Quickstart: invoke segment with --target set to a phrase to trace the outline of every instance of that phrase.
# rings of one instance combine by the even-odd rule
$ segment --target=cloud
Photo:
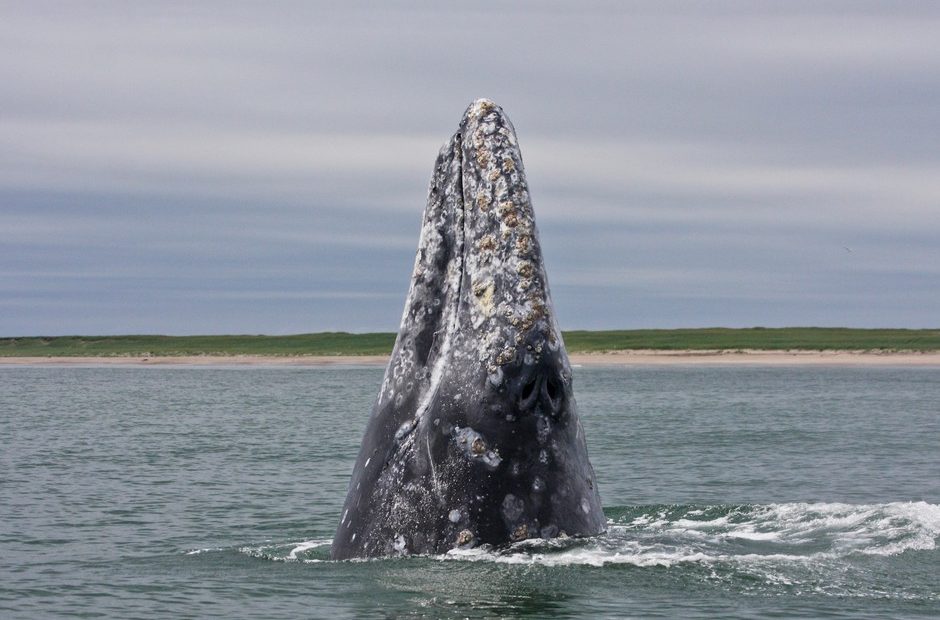
[[[470,99],[486,94],[504,105],[518,129],[559,315],[565,327],[788,324],[931,325],[940,301],[940,167],[934,131],[940,124],[940,7],[882,2],[717,2],[700,5],[666,2],[479,2],[457,6],[420,2],[320,4],[288,1],[269,7],[241,2],[151,5],[108,1],[92,3],[25,3],[5,7],[0,37],[0,288],[3,298],[0,333],[292,331],[327,329],[395,329],[409,276],[431,164]]]

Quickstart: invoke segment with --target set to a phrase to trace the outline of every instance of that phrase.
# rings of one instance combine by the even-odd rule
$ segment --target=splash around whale
[[[466,110],[457,131],[440,151],[435,164],[410,287],[397,340],[367,426],[331,550],[333,559],[410,554],[439,554],[455,548],[502,545],[527,539],[594,535],[604,531],[605,520],[573,394],[570,364],[554,314],[516,132],[503,110],[488,99],[478,99]]]

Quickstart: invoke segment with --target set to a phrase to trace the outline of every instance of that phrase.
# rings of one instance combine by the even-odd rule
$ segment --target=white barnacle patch
[[[508,185],[505,178],[501,176],[495,176],[495,178],[490,180],[495,181],[494,192],[497,198],[502,198],[508,196]],[[496,175],[500,175],[498,171],[496,171]]]
[[[498,453],[494,450],[488,450],[480,457],[482,462],[491,470],[495,470],[500,464],[502,460]]]
[[[581,498],[580,506],[583,513],[588,514],[590,513],[590,503],[586,497]]]
[[[476,161],[477,165],[481,168],[486,168],[490,162],[490,155],[488,151],[484,148],[482,149],[477,149],[476,154]]]
[[[537,437],[539,444],[544,445],[547,441],[550,435],[552,428],[550,420],[545,415],[539,415],[536,420]]]
[[[491,317],[495,311],[494,299],[495,289],[495,284],[492,280],[488,282],[479,282],[473,285],[473,290],[474,295],[478,307],[483,317]]]
[[[407,553],[407,544],[404,536],[400,534],[397,534],[393,542],[393,547],[395,551],[401,554]]]
[[[494,109],[495,103],[487,98],[481,98],[474,101],[470,110],[470,115],[474,117],[478,118]]]
[[[537,476],[532,480],[532,490],[537,493],[544,491],[545,487],[545,482],[541,477]]]
[[[503,382],[504,378],[504,373],[501,367],[492,367],[492,370],[488,373],[487,380],[490,385],[495,388],[501,386]]]
[[[454,509],[449,512],[448,517],[449,521],[455,524],[459,522],[462,516],[461,510]]]
[[[473,145],[476,149],[480,149],[484,147],[484,132],[479,127],[472,135],[472,141]]]
[[[510,539],[514,542],[522,541],[529,537],[529,532],[527,523],[522,523],[512,530],[510,535]]]
[[[409,420],[402,424],[396,432],[395,437],[396,440],[400,441],[410,433],[414,429],[415,425],[414,420]]]
[[[487,117],[484,121],[480,123],[478,131],[482,132],[485,135],[491,135],[495,133],[497,129],[495,121],[495,118],[491,118]]]
[[[509,127],[503,126],[499,131],[500,134],[506,137],[510,145],[516,145],[516,138],[513,131]]]
[[[461,428],[457,426],[454,430],[454,439],[457,445],[471,462],[480,462],[490,470],[494,470],[501,464],[502,460],[497,451],[490,448],[481,434],[469,427]]]
[[[539,461],[543,464],[548,464],[549,462],[549,457],[548,453],[545,449],[541,449],[539,453]]]
[[[508,364],[515,360],[516,354],[515,348],[511,347],[506,347],[498,353],[495,360],[496,364],[501,366]]]
[[[507,494],[504,498],[501,507],[501,514],[508,524],[517,522],[522,515],[525,509],[524,501],[512,494]]]
[[[491,198],[488,192],[482,189],[477,193],[476,199],[477,205],[481,211],[485,211],[489,209],[491,202]]]

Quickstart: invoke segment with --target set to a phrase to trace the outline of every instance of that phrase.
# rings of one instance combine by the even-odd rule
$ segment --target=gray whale
[[[435,163],[410,287],[397,340],[365,432],[331,550],[332,559],[410,554],[435,554],[482,545],[498,546],[530,538],[593,535],[604,531],[605,519],[573,394],[570,364],[555,318],[515,129],[500,107],[481,98],[468,107],[455,134],[441,150]]]

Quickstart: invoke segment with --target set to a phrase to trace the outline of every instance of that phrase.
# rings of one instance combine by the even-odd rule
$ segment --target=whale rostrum
[[[515,130],[502,109],[485,98],[471,103],[456,132],[440,151],[435,164],[410,287],[397,339],[367,426],[331,550],[333,559],[408,554],[435,554],[483,545],[498,546],[527,539],[593,535],[604,531],[605,520],[573,394],[571,369],[553,310],[532,207]]]

